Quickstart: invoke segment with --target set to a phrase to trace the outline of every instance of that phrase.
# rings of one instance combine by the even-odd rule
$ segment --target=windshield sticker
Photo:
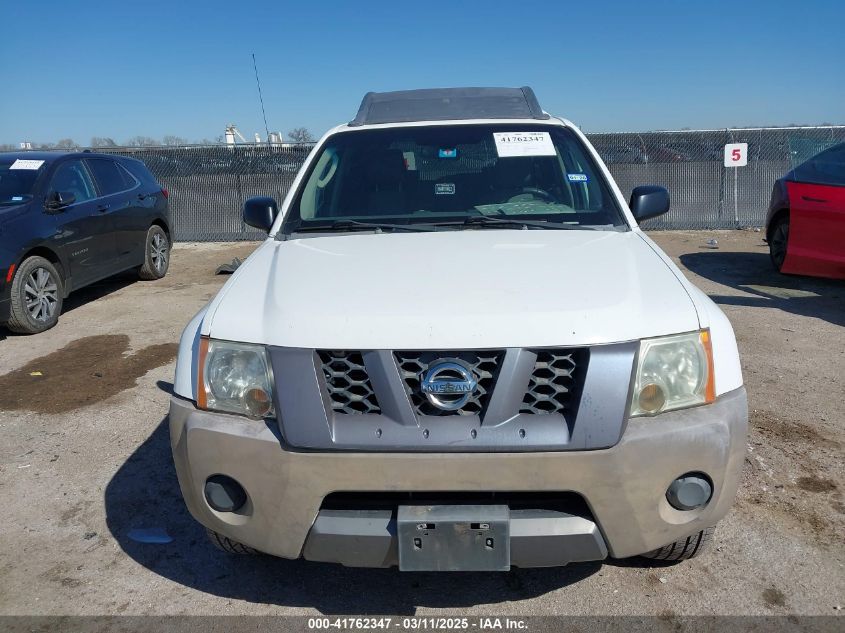
[[[452,159],[457,158],[458,154],[457,148],[441,148],[438,152],[438,157],[442,159],[447,158]]]
[[[405,151],[403,153],[405,168],[408,171],[416,171],[416,164],[415,155],[413,151]]]
[[[44,160],[17,159],[9,168],[11,170],[19,169],[22,170],[37,170],[44,164]]]
[[[451,195],[455,194],[455,183],[435,183],[435,195]]]
[[[585,174],[577,173],[572,174],[567,174],[568,180],[572,182],[587,182],[589,177]]]
[[[14,196],[10,199],[13,201],[23,201],[23,196]]]
[[[499,157],[548,156],[556,156],[555,148],[548,132],[506,132],[504,133],[493,133],[497,151]]]

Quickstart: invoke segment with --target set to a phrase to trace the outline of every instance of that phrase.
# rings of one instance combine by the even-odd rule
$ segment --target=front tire
[[[790,223],[788,217],[782,217],[776,223],[771,231],[771,235],[769,242],[770,258],[775,269],[780,273],[787,253],[787,249]]]
[[[209,539],[216,548],[227,553],[245,555],[257,555],[261,552],[218,533],[210,528],[206,528],[206,532]]]
[[[42,256],[32,256],[23,261],[16,271],[12,281],[10,303],[10,316],[6,326],[13,332],[24,334],[33,334],[42,332],[55,326],[62,310],[64,290],[63,280],[54,265]]]
[[[710,527],[695,534],[642,555],[642,557],[658,561],[670,563],[690,559],[699,555],[708,549],[711,543],[715,527]]]
[[[166,274],[169,266],[170,243],[168,237],[163,228],[157,225],[152,225],[148,231],[145,244],[145,256],[144,263],[140,268],[138,273],[141,280],[155,280],[163,278]]]

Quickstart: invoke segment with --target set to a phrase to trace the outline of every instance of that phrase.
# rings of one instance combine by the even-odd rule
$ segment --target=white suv
[[[362,566],[398,566],[403,570],[495,570],[644,555],[676,561],[697,554],[733,502],[745,448],[747,405],[734,334],[726,317],[636,225],[669,209],[668,192],[658,187],[637,187],[628,205],[598,155],[574,125],[543,112],[530,88],[407,91],[366,95],[356,119],[325,134],[309,156],[280,208],[269,198],[254,198],[245,204],[244,221],[270,234],[209,304],[188,324],[181,341],[170,418],[172,449],[183,495],[189,510],[223,549]]]

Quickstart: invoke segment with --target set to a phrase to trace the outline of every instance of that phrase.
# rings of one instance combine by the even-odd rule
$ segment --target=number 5
[[[732,161],[739,161],[741,158],[741,150],[738,148],[734,148],[731,153],[731,157]]]

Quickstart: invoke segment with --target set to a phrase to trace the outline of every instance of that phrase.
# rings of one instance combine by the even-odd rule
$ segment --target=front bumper
[[[586,556],[570,551],[560,562],[604,558],[604,545],[612,557],[622,558],[645,553],[715,524],[728,512],[733,502],[744,457],[748,410],[744,387],[720,397],[714,404],[648,418],[631,418],[620,442],[611,448],[589,451],[513,453],[437,453],[295,452],[285,448],[276,426],[229,415],[196,410],[192,402],[173,396],[170,409],[171,446],[182,493],[189,511],[203,525],[263,552],[288,558],[306,557],[364,566],[395,565],[388,518],[374,533],[362,534],[346,520],[333,521],[320,506],[327,495],[338,492],[440,492],[505,491],[510,492],[576,492],[587,502],[597,529],[570,521],[582,542]],[[684,512],[675,509],[666,501],[665,490],[676,477],[691,472],[705,473],[713,482],[713,495],[706,507]],[[208,505],[203,492],[206,479],[213,474],[224,474],[240,482],[249,497],[243,509],[236,513],[217,512]],[[529,540],[516,545],[532,552],[527,561],[513,560],[513,565],[540,566]],[[332,552],[355,544],[355,558],[332,557]],[[514,533],[533,534],[528,523],[522,533],[512,518],[512,546]],[[537,543],[550,535],[536,533]]]

